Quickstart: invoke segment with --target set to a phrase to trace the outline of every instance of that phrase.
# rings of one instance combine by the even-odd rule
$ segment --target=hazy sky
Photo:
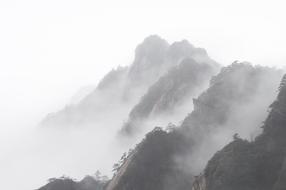
[[[132,62],[135,47],[146,37],[152,34],[157,34],[171,42],[183,39],[187,39],[196,46],[205,48],[211,57],[222,64],[226,65],[236,60],[245,60],[253,63],[274,66],[282,66],[286,62],[285,43],[286,45],[285,1],[241,0],[237,1],[227,0],[177,0],[171,1],[163,0],[47,0],[0,0],[0,147],[0,159],[5,154],[8,158],[0,162],[14,176],[14,171],[23,170],[15,179],[21,178],[22,174],[31,169],[29,165],[17,168],[22,163],[17,163],[14,169],[10,168],[9,161],[9,153],[14,151],[13,147],[17,145],[18,140],[38,123],[48,112],[55,111],[63,107],[80,88],[89,85],[96,85],[99,79],[111,69],[120,65],[128,65]],[[8,190],[14,179],[5,180]],[[7,174],[3,172],[1,178],[5,178]],[[31,180],[23,178],[22,181]]]
[[[130,64],[133,58],[134,48],[147,36],[151,34],[158,34],[170,42],[185,38],[196,46],[204,47],[214,59],[223,64],[228,64],[235,60],[246,60],[256,64],[281,65],[286,62],[285,46],[286,42],[285,5],[283,1],[242,0],[238,1],[224,0],[215,1],[211,0],[184,0],[169,1],[165,0],[146,0],[142,1],[130,0],[51,0],[47,1],[37,0],[1,0],[0,5],[0,112],[0,135],[2,140],[10,134],[16,138],[26,127],[33,126],[48,112],[57,110],[69,101],[73,94],[83,86],[96,84],[101,77],[113,67]]]

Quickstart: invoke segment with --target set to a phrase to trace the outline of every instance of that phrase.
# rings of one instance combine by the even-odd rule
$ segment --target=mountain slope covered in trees
[[[271,110],[262,127],[264,132],[251,142],[237,137],[229,144],[220,151],[216,153],[214,157],[210,160],[205,170],[206,190],[281,190],[286,188],[285,182],[286,137],[286,88],[285,84],[286,82],[286,76],[284,76],[279,89],[279,93],[277,98],[270,107]]]
[[[279,71],[265,67],[255,67],[249,64],[239,63],[235,63],[230,66],[222,69],[220,73],[212,79],[209,88],[194,100],[195,107],[191,114],[187,116],[181,126],[177,127],[170,127],[168,132],[158,128],[146,135],[145,139],[138,145],[127,166],[124,167],[125,172],[116,178],[116,184],[114,184],[107,190],[127,190],[131,189],[142,190],[175,189],[179,190],[187,189],[191,189],[194,178],[202,170],[213,153],[226,143],[230,141],[234,133],[243,131],[245,136],[249,137],[255,132],[256,126],[246,130],[242,126],[248,124],[249,126],[255,123],[258,125],[266,113],[267,105],[275,96],[276,88],[275,83],[278,84],[282,73]],[[255,111],[251,116],[254,123],[249,120],[237,121],[232,117],[242,118],[245,115],[244,110],[244,106]],[[254,100],[259,97],[265,101],[262,106],[266,110],[262,111],[256,104]],[[270,84],[268,76],[272,76]]]
[[[176,42],[170,45],[164,40],[157,36],[149,36],[136,49],[134,61],[130,67],[119,67],[105,76],[94,91],[81,100],[78,104],[69,106],[63,110],[49,116],[43,121],[42,125],[49,125],[75,127],[86,125],[94,126],[98,121],[103,121],[105,130],[112,136],[108,125],[112,122],[117,132],[122,125],[124,118],[128,120],[123,126],[121,133],[128,139],[137,133],[144,134],[149,131],[141,141],[128,154],[124,153],[119,163],[114,165],[114,174],[111,180],[94,178],[89,176],[80,181],[73,180],[69,178],[52,179],[38,190],[184,190],[188,189],[197,190],[281,190],[286,188],[285,120],[286,112],[286,75],[280,84],[283,71],[272,68],[236,62],[219,70],[220,66],[208,56],[204,49],[196,48],[186,41]],[[115,151],[110,147],[105,147],[107,151]],[[166,124],[175,120],[176,124]],[[272,103],[278,93],[277,100]],[[180,118],[184,120],[179,123]],[[280,82],[279,92],[277,91]]]

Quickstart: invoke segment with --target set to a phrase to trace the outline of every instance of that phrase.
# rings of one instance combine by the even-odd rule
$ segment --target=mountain
[[[136,48],[135,59],[130,67],[119,67],[106,75],[97,86],[95,90],[82,99],[78,104],[70,105],[64,109],[47,117],[41,124],[45,125],[74,127],[83,126],[90,126],[94,128],[103,128],[106,132],[97,131],[93,133],[87,130],[88,134],[92,136],[90,143],[98,138],[101,144],[98,150],[94,147],[99,157],[111,156],[121,144],[120,137],[107,146],[105,142],[107,138],[114,138],[112,132],[117,132],[124,119],[128,118],[120,132],[129,140],[135,133],[147,134],[128,154],[123,154],[120,161],[114,165],[113,169],[115,173],[110,181],[89,177],[79,182],[68,178],[53,179],[38,190],[178,190],[183,190],[187,189],[202,190],[281,190],[285,187],[286,165],[284,130],[286,109],[286,76],[281,83],[282,71],[277,69],[236,62],[217,71],[220,67],[216,62],[209,58],[205,50],[195,47],[186,41],[176,42],[170,45],[164,40],[157,36],[149,36]],[[280,82],[279,92],[276,90]],[[277,100],[271,104],[278,94]],[[183,122],[177,122],[184,117]],[[76,141],[76,136],[71,141]],[[156,126],[164,126],[164,129]],[[176,125],[172,124],[174,120]]]
[[[92,127],[104,124],[104,126],[114,126],[114,124],[106,123],[106,114],[111,118],[115,118],[118,123],[123,121],[128,115],[133,106],[137,104],[142,96],[146,93],[150,86],[157,82],[159,78],[169,73],[168,71],[174,67],[178,67],[179,64],[185,60],[191,59],[199,63],[207,63],[218,69],[219,65],[209,57],[204,49],[195,47],[185,40],[171,44],[156,35],[153,35],[148,37],[136,48],[134,61],[130,66],[124,67],[119,67],[109,72],[100,82],[94,90],[83,98],[78,103],[68,105],[63,109],[57,112],[49,114],[41,123],[42,126],[54,126],[62,128],[77,128],[80,126],[92,126]]]
[[[147,90],[145,94],[138,103],[133,108],[129,114],[128,121],[124,125],[122,129],[123,132],[129,134],[141,132],[144,125],[150,121],[158,120],[170,122],[174,118],[182,117],[192,109],[192,98],[196,97],[207,85],[211,77],[217,73],[218,66],[208,62],[202,62],[200,63],[191,58],[185,58],[177,65],[173,67]],[[161,122],[158,123],[151,124],[156,125]]]
[[[47,184],[39,189],[37,190],[104,190],[105,187],[108,182],[107,180],[103,179],[97,179],[91,176],[87,176],[78,182],[72,179],[67,177],[55,178],[50,179],[48,184]]]
[[[39,134],[43,136],[41,148],[44,149],[48,148],[61,159],[57,160],[55,164],[60,167],[65,166],[65,160],[72,157],[71,162],[73,166],[82,164],[81,167],[86,169],[94,161],[94,168],[98,168],[107,173],[112,165],[121,154],[129,148],[134,146],[135,141],[141,140],[140,137],[131,142],[124,143],[116,136],[118,132],[131,110],[137,110],[133,106],[146,104],[153,107],[147,117],[143,116],[139,110],[136,117],[142,121],[142,125],[134,127],[133,132],[142,134],[146,131],[148,131],[156,125],[165,125],[170,122],[176,122],[184,118],[185,115],[192,110],[192,98],[196,97],[201,91],[205,89],[210,78],[217,73],[220,66],[208,56],[204,49],[195,47],[185,40],[171,44],[157,36],[154,35],[147,38],[136,48],[134,60],[130,66],[124,67],[119,67],[109,72],[99,83],[93,91],[81,99],[78,103],[74,103],[57,112],[50,114],[42,121],[41,125],[47,127],[42,127]],[[152,99],[153,95],[157,96],[158,89],[160,91],[159,98]],[[44,159],[54,156],[47,153]]]
[[[130,70],[128,75],[130,79],[130,83],[133,83],[137,85],[146,84],[147,82],[148,86],[155,82],[158,78],[164,74],[172,67],[176,65],[186,58],[190,58],[195,59],[198,63],[204,62],[208,62],[214,65],[219,65],[210,58],[207,53],[204,49],[195,47],[186,40],[175,42],[170,45],[166,41],[155,35],[153,35],[146,38],[136,49],[135,54],[135,58],[133,63],[130,67]]]
[[[220,73],[212,79],[209,88],[196,99],[194,99],[194,110],[185,119],[180,127],[169,126],[167,131],[157,128],[150,132],[136,148],[126,162],[121,165],[118,172],[107,187],[107,190],[127,190],[131,189],[142,190],[163,190],[174,189],[178,190],[191,189],[196,176],[205,166],[207,162],[216,151],[231,140],[232,135],[238,132],[244,132],[244,135],[250,138],[255,131],[256,127],[248,128],[253,124],[259,125],[262,121],[267,112],[267,106],[272,99],[274,99],[276,90],[275,84],[279,83],[279,79],[282,75],[281,71],[265,67],[255,66],[245,63],[234,63],[222,69]],[[245,113],[245,110],[251,110],[251,120],[249,119],[239,120],[250,113]],[[247,125],[247,130],[242,126]],[[258,97],[259,101],[255,101]],[[258,103],[262,105],[257,106]]]
[[[249,141],[236,137],[232,142],[216,153],[210,161],[209,161],[204,173],[206,184],[205,190],[250,190],[279,190],[286,189],[285,179],[286,141],[286,118],[286,74],[283,78],[279,88],[279,93],[276,100],[270,107],[271,110],[262,127],[264,132],[253,141]]]
[[[141,190],[145,189],[146,190],[161,190],[159,189],[169,190],[173,189],[180,190],[186,189],[191,186],[192,180],[192,174],[186,173],[174,164],[171,158],[175,155],[181,152],[187,148],[187,143],[181,138],[181,134],[174,131],[169,133],[157,127],[149,133],[146,136],[142,142],[138,144],[134,150],[130,154],[125,162],[121,166],[105,190],[127,190],[132,189]]]

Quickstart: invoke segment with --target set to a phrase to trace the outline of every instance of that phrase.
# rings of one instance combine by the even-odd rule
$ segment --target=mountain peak
[[[168,44],[167,41],[162,38],[158,35],[156,34],[152,34],[154,35],[150,35],[148,36],[144,39],[142,44],[154,43],[158,42],[156,43],[163,43]]]
[[[144,76],[141,76],[146,74],[146,72],[149,73],[154,71],[154,68],[160,67],[164,62],[166,52],[169,46],[168,42],[156,35],[152,35],[144,39],[144,41],[136,47],[135,54],[135,58],[133,63],[130,68],[129,75],[131,78],[136,79],[144,78]]]
[[[168,42],[157,35],[152,35],[145,38],[142,43],[137,46],[135,52],[135,61],[137,57],[152,55],[158,53],[165,51],[168,47],[169,46]]]

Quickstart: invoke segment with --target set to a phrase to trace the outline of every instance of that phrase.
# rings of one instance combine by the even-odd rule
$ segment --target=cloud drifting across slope
[[[169,75],[173,73],[175,81],[184,81],[184,85],[177,87],[181,90],[175,91],[182,93],[186,91],[185,87],[189,80],[194,80],[191,86],[194,92],[180,95],[186,99],[184,103],[196,94],[199,93],[219,67],[217,63],[209,58],[205,50],[194,47],[186,41],[171,45],[159,37],[154,35],[147,38],[138,46],[133,64],[129,67],[120,67],[110,72],[101,80],[96,89],[92,91],[85,97],[80,100],[77,104],[73,103],[64,107],[62,110],[48,115],[41,123],[41,127],[34,131],[27,131],[27,134],[22,139],[18,139],[15,147],[7,146],[8,153],[5,153],[2,163],[9,162],[3,167],[7,172],[2,174],[12,180],[15,176],[22,176],[26,175],[26,178],[22,178],[18,181],[24,189],[26,185],[34,185],[28,178],[33,179],[36,188],[44,184],[43,180],[65,174],[75,177],[80,178],[84,175],[92,173],[99,169],[105,173],[110,174],[111,167],[120,157],[122,153],[132,146],[134,142],[122,145],[116,140],[117,134],[123,122],[134,105],[139,101],[140,97],[146,93],[148,88],[162,76]],[[179,118],[183,118],[188,109],[192,110],[191,101],[183,106],[178,104],[171,105],[177,113],[172,118],[177,121]],[[148,124],[157,125],[162,123],[165,125],[170,121],[163,121],[167,117],[162,117],[152,121]],[[166,83],[158,83],[160,89]],[[175,89],[179,82],[175,82],[173,88]],[[23,168],[15,174],[17,168]],[[181,60],[186,60],[182,62],[184,67],[181,66]],[[12,184],[8,179],[7,184]],[[191,60],[192,57],[198,61]],[[167,92],[163,91],[163,96]],[[184,71],[184,75],[180,75]],[[173,72],[166,72],[169,70]],[[25,173],[29,170],[28,174]]]
[[[24,1],[12,0],[0,2],[0,66],[0,111],[2,115],[0,119],[0,146],[2,154],[11,154],[12,147],[26,145],[17,145],[24,134],[29,132],[48,112],[59,109],[68,102],[71,96],[77,89],[89,84],[93,84],[112,68],[122,65],[127,65],[132,57],[130,53],[138,42],[148,35],[154,33],[159,34],[171,41],[185,38],[200,46],[205,47],[211,56],[224,65],[238,59],[266,65],[283,65],[286,59],[284,51],[285,39],[285,27],[284,22],[285,14],[283,1],[244,1],[232,2],[225,0],[215,1],[166,1],[160,0],[155,2],[150,0],[142,2],[128,0],[120,1],[81,1],[53,0],[48,2],[32,0]],[[9,159],[2,162],[8,163]]]

